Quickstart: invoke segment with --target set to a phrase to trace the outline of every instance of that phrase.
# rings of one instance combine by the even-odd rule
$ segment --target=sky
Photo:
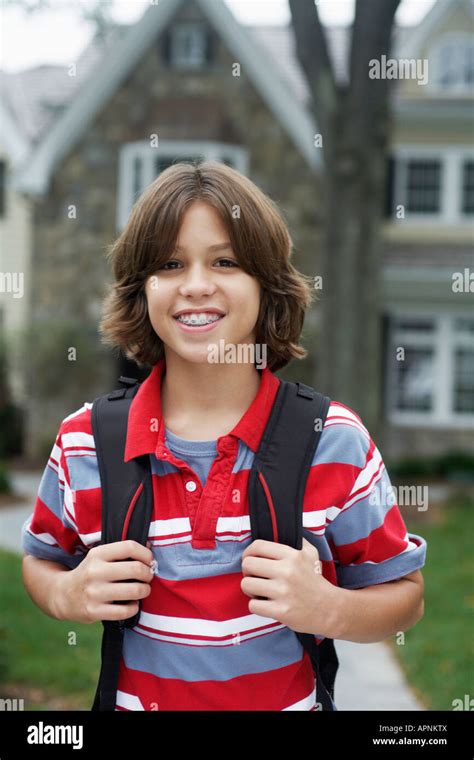
[[[9,72],[14,72],[45,64],[66,64],[75,61],[89,41],[93,33],[93,23],[82,20],[79,7],[90,8],[92,0],[49,0],[53,8],[29,14],[10,0],[0,0],[0,69]],[[291,18],[287,0],[224,0],[242,24],[287,24]],[[323,24],[347,24],[351,22],[354,9],[354,0],[316,0]],[[121,23],[132,23],[138,20],[150,4],[150,0],[104,0],[110,8],[110,13],[114,21]],[[433,5],[436,0],[402,0],[396,19],[399,24],[416,24]]]

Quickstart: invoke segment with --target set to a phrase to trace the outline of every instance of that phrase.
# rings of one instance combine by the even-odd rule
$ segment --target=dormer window
[[[170,46],[169,55],[171,65],[177,68],[200,68],[204,66],[207,60],[207,53],[208,37],[205,25],[197,22],[183,22],[175,25],[171,30],[169,42]]]
[[[471,94],[474,87],[474,41],[471,35],[461,34],[445,34],[435,45],[430,56],[431,72],[431,82],[433,88],[447,94]]]

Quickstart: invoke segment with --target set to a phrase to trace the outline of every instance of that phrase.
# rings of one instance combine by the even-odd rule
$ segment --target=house
[[[104,285],[110,278],[103,252],[124,225],[134,200],[162,169],[177,160],[215,157],[248,175],[277,201],[289,224],[295,245],[296,266],[310,275],[318,273],[322,157],[312,138],[319,131],[309,105],[309,91],[295,54],[292,27],[247,27],[239,24],[225,4],[211,0],[167,0],[151,6],[134,26],[114,26],[102,37],[94,39],[74,66],[46,67],[1,76],[0,83],[9,119],[0,136],[0,156],[4,156],[6,212],[0,222],[2,273],[25,272],[25,297],[15,299],[6,286],[2,295],[3,330],[9,336],[17,325],[31,325],[28,343],[11,356],[10,374],[17,401],[25,407],[26,453],[32,456],[47,451],[61,419],[70,411],[115,385],[118,374],[129,368],[98,345],[96,331]],[[472,220],[474,204],[474,150],[472,145],[473,13],[467,0],[439,0],[418,26],[396,30],[393,58],[430,62],[427,83],[399,78],[394,89],[394,125],[383,241],[384,409],[383,447],[387,457],[396,458],[411,450],[420,454],[456,449],[474,449],[474,317],[469,277],[474,267]],[[290,367],[281,376],[316,383],[310,348],[317,331],[317,315],[313,309],[308,315],[304,336],[310,355],[304,366]],[[338,79],[347,78],[348,29],[328,29],[330,52]]]

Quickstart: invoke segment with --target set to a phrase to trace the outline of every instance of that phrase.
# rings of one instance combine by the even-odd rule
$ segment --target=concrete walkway
[[[425,710],[411,690],[389,647],[385,643],[361,644],[344,641],[336,641],[336,649],[339,660],[339,669],[336,679],[335,694],[337,710],[360,710],[364,711],[387,710]],[[22,554],[20,537],[22,525],[33,511],[42,472],[14,472],[12,476],[13,485],[18,494],[25,494],[25,502],[0,508],[0,547]]]

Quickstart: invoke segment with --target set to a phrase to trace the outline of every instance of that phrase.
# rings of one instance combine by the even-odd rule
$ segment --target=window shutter
[[[215,53],[215,36],[213,31],[207,28],[206,33],[205,52],[205,56],[206,64],[209,65],[213,64]]]
[[[168,66],[170,65],[171,52],[171,33],[169,29],[162,35],[160,47],[161,49],[161,59],[164,64]]]
[[[387,159],[385,186],[385,198],[384,217],[388,218],[392,217],[394,210],[394,191],[395,169],[395,159],[391,156]]]

